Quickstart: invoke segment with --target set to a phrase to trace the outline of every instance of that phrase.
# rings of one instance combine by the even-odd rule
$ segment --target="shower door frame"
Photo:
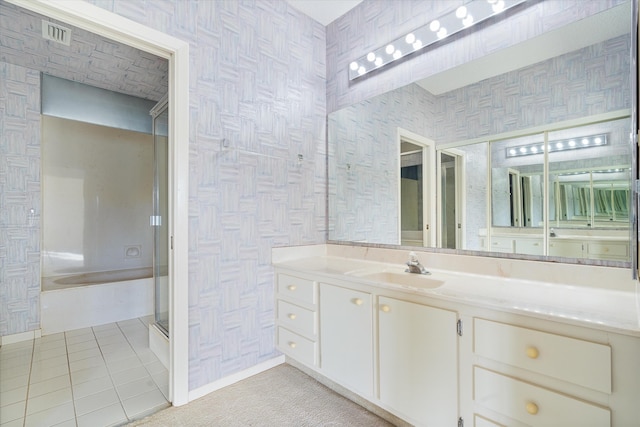
[[[4,0],[22,8],[91,32],[168,60],[169,64],[168,92],[169,104],[169,232],[171,240],[169,258],[169,318],[170,328],[173,332],[170,337],[169,384],[169,399],[175,407],[189,402],[188,325],[188,269],[188,188],[189,170],[188,166],[189,118],[189,44],[181,40],[83,1],[73,0],[62,2],[53,2],[49,0]],[[177,286],[178,282],[185,285]]]

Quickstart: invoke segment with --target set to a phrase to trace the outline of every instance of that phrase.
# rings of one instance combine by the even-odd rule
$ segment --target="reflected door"
[[[435,246],[433,240],[432,224],[434,215],[432,211],[434,204],[431,199],[433,193],[431,186],[435,184],[432,175],[435,169],[429,166],[433,160],[432,147],[425,141],[424,145],[418,141],[408,141],[402,137],[400,145],[400,176],[399,191],[400,213],[400,240],[402,245],[409,246]]]
[[[168,265],[169,246],[168,215],[168,108],[166,101],[162,101],[150,112],[153,117],[154,157],[154,177],[153,206],[154,210],[151,223],[154,228],[154,252],[153,263],[155,291],[155,324],[169,337],[169,298]]]
[[[439,159],[438,163],[439,171],[439,196],[440,206],[439,212],[440,218],[439,225],[439,247],[453,249],[462,249],[463,221],[462,180],[462,171],[464,159],[463,153],[453,150],[439,152]]]

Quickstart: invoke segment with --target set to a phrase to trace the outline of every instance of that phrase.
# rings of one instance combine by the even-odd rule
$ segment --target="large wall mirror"
[[[636,174],[630,135],[633,131],[632,0],[617,3],[609,9],[495,54],[492,61],[483,61],[482,77],[473,79],[474,64],[467,64],[447,75],[428,78],[332,113],[328,117],[329,217],[329,241],[443,248],[531,258],[561,257],[561,261],[629,266],[632,258],[631,221],[633,216],[631,183]]]

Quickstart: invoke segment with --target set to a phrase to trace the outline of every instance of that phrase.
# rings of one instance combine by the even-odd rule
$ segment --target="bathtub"
[[[154,284],[152,267],[141,268],[49,277],[42,277],[41,308],[41,329],[43,335],[90,327],[154,314]]]

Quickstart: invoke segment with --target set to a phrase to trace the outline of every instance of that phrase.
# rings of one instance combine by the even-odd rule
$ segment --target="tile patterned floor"
[[[46,336],[30,341],[0,346],[0,427],[46,427],[50,426],[103,427],[123,424],[168,406],[168,372],[148,347],[148,324],[153,318],[141,318]]]

